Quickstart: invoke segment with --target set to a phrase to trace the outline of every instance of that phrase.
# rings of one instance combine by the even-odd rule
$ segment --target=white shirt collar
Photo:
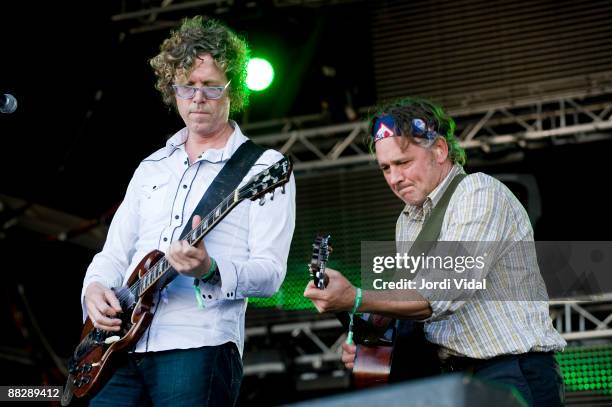
[[[248,139],[242,132],[237,123],[233,119],[230,123],[234,130],[228,139],[224,147],[217,149],[208,149],[202,154],[201,159],[211,162],[223,162],[228,160],[238,148],[241,145]],[[166,152],[167,156],[171,155],[174,150],[179,149],[184,150],[188,135],[188,131],[187,127],[184,127],[168,139],[166,143]]]

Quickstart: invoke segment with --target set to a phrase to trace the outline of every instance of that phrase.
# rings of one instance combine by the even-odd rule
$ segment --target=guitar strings
[[[127,288],[127,292],[122,290],[117,297],[120,303],[127,300],[132,296],[137,297],[139,296],[142,279],[153,272],[158,273],[160,268],[164,268],[168,265],[165,256],[157,262],[141,277],[132,285]],[[194,237],[195,232],[205,223],[208,225],[210,221],[214,218],[214,213],[224,205],[224,204],[229,206],[230,198],[232,201],[236,190],[234,191],[224,198],[198,225],[189,232],[183,240],[188,240],[191,245],[191,241]],[[82,341],[77,348],[77,350],[96,343],[96,341],[90,337],[94,331],[93,329],[88,336]],[[247,188],[243,187],[238,189],[239,197],[243,200],[242,194],[248,191],[254,190],[252,185]],[[163,271],[158,274],[163,274]],[[202,234],[205,231],[201,231]]]
[[[157,262],[154,266],[135,282],[132,286],[128,287],[129,293],[123,291],[119,296],[119,301],[124,301],[130,298],[130,296],[139,296],[142,279],[149,275],[154,271],[157,273],[159,268],[163,268],[167,269],[167,265],[161,266],[162,264],[167,263],[165,256]],[[211,220],[208,218],[214,217],[214,213],[224,205],[229,204],[236,192],[236,190],[234,190],[219,203],[210,213],[206,218],[206,225]],[[246,192],[256,191],[257,187],[251,186],[249,181],[247,185],[237,188],[239,197],[244,200],[243,194]],[[192,238],[195,242],[194,232],[205,222],[201,221],[198,225],[187,234],[186,238],[193,246]],[[260,177],[263,176],[269,176],[269,168],[256,176]],[[165,270],[159,274],[164,274]]]

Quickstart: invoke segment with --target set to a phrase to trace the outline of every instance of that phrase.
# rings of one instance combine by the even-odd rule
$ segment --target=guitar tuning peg
[[[265,194],[264,197],[263,195],[261,199],[260,197],[259,204],[261,206],[263,206],[265,203]]]
[[[269,194],[271,195],[270,198],[271,202],[274,198],[274,191],[273,191]]]
[[[285,187],[284,183],[281,187],[281,193],[284,194],[285,194]]]

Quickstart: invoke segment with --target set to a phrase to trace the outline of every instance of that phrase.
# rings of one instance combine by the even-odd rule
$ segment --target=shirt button
[[[183,186],[184,189],[187,189],[187,185],[185,183]]]
[[[188,163],[187,159],[186,161],[185,159],[184,164],[187,165]]]
[[[179,215],[175,215],[175,219],[179,219]]]
[[[167,237],[164,237],[163,240],[165,242],[168,240]]]

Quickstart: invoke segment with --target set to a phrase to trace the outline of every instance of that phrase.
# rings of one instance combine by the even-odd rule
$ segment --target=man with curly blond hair
[[[104,248],[95,256],[86,273],[82,294],[84,316],[88,316],[96,328],[110,333],[119,331],[122,323],[119,317],[122,307],[112,288],[123,285],[143,257],[154,248],[165,253],[166,260],[179,275],[158,294],[151,325],[102,389],[90,402],[95,406],[179,405],[200,406],[233,406],[236,402],[242,377],[241,356],[244,344],[244,321],[247,297],[271,297],[279,288],[285,276],[287,259],[295,222],[295,181],[291,178],[283,194],[277,193],[263,205],[249,200],[240,203],[195,246],[181,239],[181,231],[198,226],[203,214],[191,216],[203,195],[217,183],[216,177],[231,159],[250,143],[230,114],[241,111],[247,104],[246,69],[249,55],[247,43],[218,21],[197,16],[187,20],[164,41],[159,54],[149,61],[157,77],[156,85],[165,104],[176,110],[186,124],[166,144],[141,162],[130,181],[125,198],[114,217]],[[258,156],[242,180],[242,184],[283,157],[274,150],[266,150]]]

